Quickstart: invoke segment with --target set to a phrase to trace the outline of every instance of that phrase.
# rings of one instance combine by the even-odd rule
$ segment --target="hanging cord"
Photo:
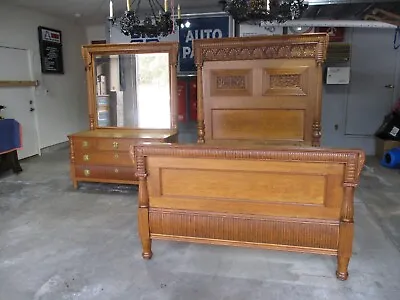
[[[394,44],[394,49],[396,50],[400,48],[400,42],[399,40],[399,43],[397,44],[396,44],[397,42],[398,36],[400,40],[400,37],[400,26],[397,26],[396,31],[395,29]]]

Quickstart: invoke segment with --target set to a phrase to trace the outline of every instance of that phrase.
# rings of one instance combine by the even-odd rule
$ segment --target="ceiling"
[[[104,23],[109,14],[109,0],[0,0],[0,2],[3,2],[36,10],[64,18],[73,18],[78,22],[84,24],[99,24]],[[174,0],[176,7],[179,2],[182,14],[188,13],[217,11],[221,10],[217,0]],[[113,0],[114,6],[114,10],[116,15],[122,14],[126,9],[126,0]],[[141,0],[140,9],[143,10],[149,9],[148,0]],[[131,0],[132,4],[132,8],[136,6],[137,0]],[[164,0],[159,0],[157,1],[163,5]],[[79,17],[75,17],[78,13]],[[171,4],[170,0],[167,2]]]
[[[9,4],[21,6],[57,16],[57,17],[73,19],[78,23],[87,25],[94,24],[102,24],[109,14],[109,0],[0,0]],[[400,0],[308,0],[310,6],[304,16],[305,19],[321,20],[362,20],[367,13],[371,12],[373,8],[379,7],[394,13],[400,13]],[[192,13],[213,12],[221,12],[221,7],[218,0],[175,0],[175,5],[180,4],[182,14]],[[117,15],[121,15],[126,8],[126,0],[113,0],[115,13]],[[147,0],[142,0],[141,7],[142,12],[149,7]],[[130,0],[135,4],[138,0]],[[163,0],[158,1],[163,4]],[[169,3],[173,0],[168,0]]]

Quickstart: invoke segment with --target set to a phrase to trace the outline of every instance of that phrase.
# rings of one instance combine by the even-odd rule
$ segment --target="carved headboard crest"
[[[327,48],[329,40],[329,34],[319,33],[317,34],[291,35],[244,37],[194,40],[194,47],[195,61],[197,66],[202,66],[205,61],[219,61],[242,60],[267,59],[314,58],[320,65],[326,58]]]

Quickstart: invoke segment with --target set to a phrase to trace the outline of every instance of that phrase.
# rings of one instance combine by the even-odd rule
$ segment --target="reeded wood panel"
[[[211,114],[212,134],[211,140],[248,140],[252,141],[263,140],[275,140],[304,141],[304,128],[305,110],[299,110],[263,109],[213,109]]]
[[[354,204],[354,189],[357,185],[366,155],[362,151],[350,150],[286,147],[254,147],[196,145],[163,145],[148,144],[134,147],[132,156],[136,158],[137,175],[139,179],[139,232],[142,244],[144,258],[152,258],[151,240],[156,238],[214,244],[258,247],[283,250],[337,255],[338,262],[336,274],[339,279],[344,280],[348,278],[348,266],[352,251]]]
[[[293,140],[297,141],[297,145],[306,145],[319,146],[321,133],[322,63],[325,58],[328,39],[326,34],[320,35],[247,37],[221,39],[214,41],[198,40],[194,42],[197,69],[198,91],[198,143],[213,143],[229,137],[229,142],[256,143],[260,142],[287,145],[293,145]],[[286,125],[282,121],[278,124],[274,123],[284,109],[304,111],[301,125],[297,114],[286,115],[286,122],[294,127],[289,135]],[[213,117],[215,108],[225,112],[236,110],[231,118],[225,118],[221,121]],[[263,113],[253,115],[249,118],[247,110],[270,110],[271,114],[265,120]],[[237,118],[239,124],[246,130],[238,129],[239,125],[232,121]],[[216,86],[224,86],[224,90],[218,90]],[[240,117],[240,112],[246,115]],[[276,113],[277,117],[270,117]],[[215,74],[224,74],[219,77]],[[281,126],[285,127],[283,131]]]
[[[339,222],[312,222],[305,220],[296,220],[290,221],[281,219],[269,218],[257,218],[250,216],[229,216],[221,214],[201,212],[191,212],[161,209],[151,209],[149,213],[149,217],[152,228],[152,238],[169,238],[176,237],[183,240],[206,242],[208,240],[213,240],[217,244],[233,244],[238,241],[243,241],[242,246],[247,244],[273,249],[290,250],[307,248],[308,252],[312,252],[328,254],[337,254],[337,246],[339,234]]]

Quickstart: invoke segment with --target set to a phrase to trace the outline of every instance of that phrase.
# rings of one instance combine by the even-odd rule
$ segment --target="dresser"
[[[152,142],[165,143],[176,142],[177,136],[175,131],[146,132],[139,130],[119,130],[99,129],[76,133],[69,136],[70,148],[70,167],[71,177],[74,187],[77,188],[79,182],[99,182],[129,184],[138,184],[138,180],[135,176],[135,162],[130,158],[129,153],[130,146],[136,145],[147,142]]]
[[[135,162],[129,157],[129,151],[131,146],[143,143],[176,143],[178,134],[177,125],[177,79],[176,70],[178,47],[178,42],[153,42],[142,44],[106,44],[86,45],[82,47],[82,53],[85,64],[88,98],[89,129],[68,135],[70,146],[70,175],[74,187],[78,188],[80,182],[90,182],[128,184],[139,184],[135,175]]]

